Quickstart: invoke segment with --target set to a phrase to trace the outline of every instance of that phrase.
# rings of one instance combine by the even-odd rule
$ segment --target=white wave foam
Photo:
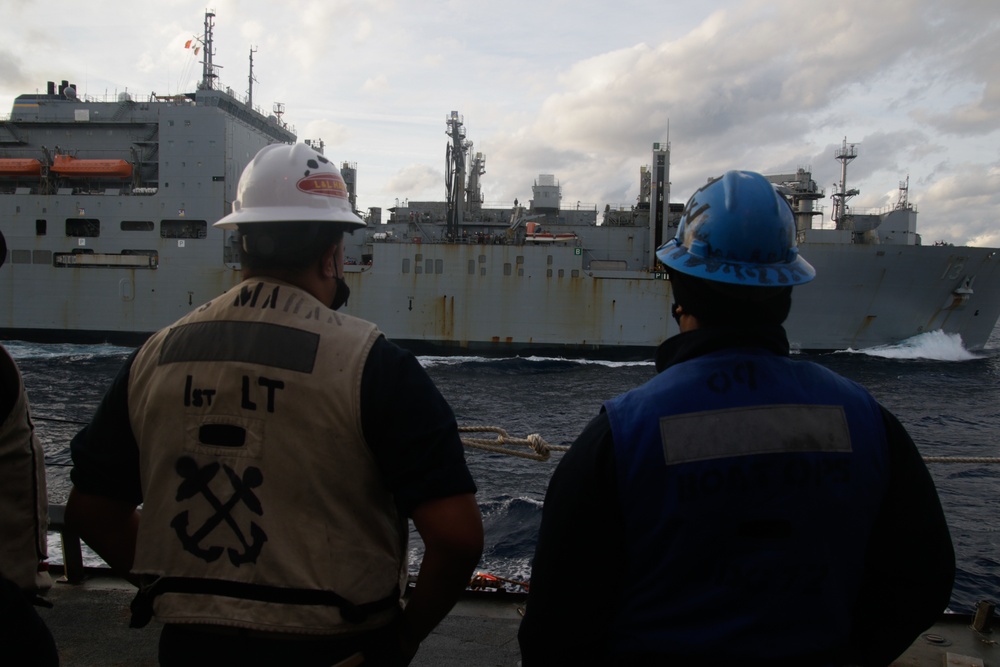
[[[639,361],[613,361],[593,359],[583,359],[556,357],[533,356],[525,357],[499,357],[477,356],[419,356],[418,359],[422,366],[426,368],[436,366],[448,366],[466,363],[494,363],[517,360],[532,363],[563,362],[581,365],[598,365],[613,368],[620,368],[634,366],[651,366],[655,363],[651,360]]]
[[[940,330],[936,330],[915,336],[895,344],[855,350],[850,348],[842,353],[863,355],[891,359],[916,359],[942,361],[965,361],[980,358],[964,348],[960,334],[949,334]]]

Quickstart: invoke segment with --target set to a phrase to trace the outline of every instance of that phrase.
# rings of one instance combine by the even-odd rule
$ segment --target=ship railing
[[[899,205],[893,204],[879,207],[848,207],[846,214],[847,217],[854,216],[862,216],[866,215],[879,216],[884,215],[899,209]],[[916,206],[912,204],[908,203],[907,208],[916,212]]]
[[[81,583],[85,577],[85,569],[83,561],[82,541],[79,535],[65,524],[65,505],[58,504],[49,506],[48,510],[49,522],[48,531],[59,533],[62,545],[63,567],[63,574],[62,581],[73,584]]]
[[[511,436],[500,426],[458,426],[463,446],[543,462],[549,461],[552,452],[567,452],[569,446],[549,444],[540,434],[530,434],[524,438]],[[63,573],[62,582],[74,584],[82,583],[86,576],[81,537],[65,523],[65,504],[50,504],[48,508],[48,531],[60,533],[63,559],[62,568]],[[991,465],[1000,464],[1000,457],[986,456],[922,456],[925,464],[956,464]],[[474,435],[484,433],[493,434],[488,436]]]

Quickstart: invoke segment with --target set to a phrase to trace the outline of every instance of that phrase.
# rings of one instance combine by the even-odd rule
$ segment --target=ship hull
[[[371,265],[346,267],[352,296],[343,311],[377,323],[389,338],[419,354],[546,355],[616,359],[649,359],[657,345],[678,330],[670,316],[671,288],[663,273],[639,271],[590,271],[573,248],[394,243],[376,245]],[[890,345],[931,330],[960,335],[968,350],[983,349],[1000,315],[1000,267],[993,250],[977,248],[806,244],[801,252],[817,269],[817,280],[794,290],[792,312],[785,326],[793,349],[813,351]],[[158,249],[159,263],[156,268],[56,268],[50,264],[7,264],[0,290],[2,337],[49,342],[106,342],[133,345],[239,282],[239,271],[221,262],[223,237],[217,233],[202,246],[164,242]]]

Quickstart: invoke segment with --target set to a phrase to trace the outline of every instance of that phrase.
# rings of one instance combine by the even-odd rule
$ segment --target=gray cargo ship
[[[561,206],[560,185],[553,175],[540,175],[533,184],[531,201],[506,208],[484,208],[479,178],[485,173],[485,159],[467,139],[462,116],[453,111],[446,119],[447,147],[446,202],[407,202],[391,209],[388,224],[379,224],[381,211],[369,211],[369,228],[349,239],[351,313],[375,321],[395,341],[424,353],[464,351],[479,354],[556,354],[610,358],[651,358],[654,346],[678,330],[669,315],[670,288],[654,249],[674,235],[683,205],[669,203],[669,144],[653,144],[651,167],[641,167],[638,203],[630,207]],[[801,253],[817,268],[817,279],[795,290],[794,306],[786,327],[793,348],[804,350],[856,349],[896,343],[920,334],[937,331],[960,335],[968,350],[983,349],[1000,316],[1000,257],[995,249],[946,246],[922,246],[916,231],[916,210],[907,200],[906,183],[895,206],[872,214],[853,211],[847,201],[858,192],[847,188],[847,164],[857,156],[856,146],[845,143],[835,156],[843,165],[830,228],[815,224],[814,202],[824,197],[808,171],[767,177],[784,193],[796,212]],[[350,184],[355,180],[352,165],[341,168]]]
[[[0,223],[10,255],[0,274],[0,337],[47,342],[108,342],[133,345],[240,281],[234,236],[211,225],[229,211],[241,170],[263,145],[297,140],[281,117],[281,108],[266,116],[228,90],[217,90],[212,59],[212,13],[206,13],[203,79],[194,93],[138,100],[123,94],[114,99],[82,99],[70,82],[50,83],[46,93],[17,96],[9,119],[0,121]],[[447,145],[446,202],[406,202],[389,210],[385,224],[378,208],[367,211],[368,228],[348,238],[350,301],[344,311],[376,322],[391,339],[419,353],[526,354],[650,359],[656,345],[677,330],[668,313],[670,286],[654,255],[655,248],[674,233],[681,206],[669,203],[669,145],[653,144],[651,167],[641,167],[639,200],[629,207],[562,206],[559,182],[551,174],[537,177],[528,204],[484,207],[480,182],[486,158],[474,151],[459,113],[446,115]],[[914,209],[903,196],[893,209],[863,216],[847,207],[846,168],[856,151],[847,143],[837,156],[845,165],[840,191],[835,194],[834,229],[814,228],[813,203],[823,196],[807,171],[771,177],[797,209],[802,254],[818,269],[818,279],[796,290],[794,311],[786,326],[792,346],[804,350],[859,348],[893,343],[934,330],[960,335],[968,350],[982,349],[1000,316],[1000,258],[993,248],[920,246]],[[355,203],[356,167],[344,162],[342,171]]]

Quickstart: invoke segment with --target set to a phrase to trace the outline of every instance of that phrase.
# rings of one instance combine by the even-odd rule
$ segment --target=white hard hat
[[[348,196],[348,191],[340,172],[327,158],[307,145],[299,144],[272,144],[262,148],[244,170],[240,178],[232,212],[213,225],[224,229],[236,229],[237,225],[270,222],[324,222],[339,223],[348,231],[366,227],[366,223],[352,210]]]

